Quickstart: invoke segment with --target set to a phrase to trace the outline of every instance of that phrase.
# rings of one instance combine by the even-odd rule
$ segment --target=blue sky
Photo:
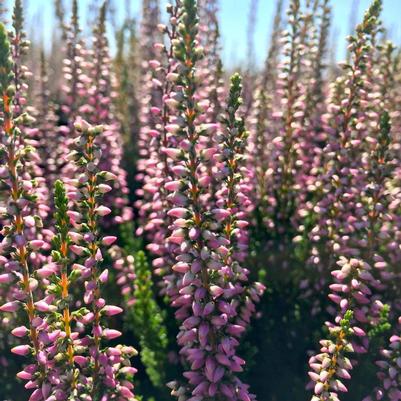
[[[220,21],[223,44],[223,60],[227,67],[246,63],[248,18],[251,2],[256,0],[220,0]],[[370,4],[370,0],[331,0],[333,11],[332,37],[336,38],[337,47],[336,52],[338,60],[344,59],[345,37],[348,33],[349,29],[350,14],[353,2],[359,3],[357,9],[357,14],[353,19],[359,21]],[[37,38],[42,38],[49,43],[51,36],[51,27],[54,23],[53,8],[52,10],[53,0],[26,0],[27,17],[32,27],[32,33]],[[258,8],[254,38],[256,63],[262,63],[265,56],[275,5],[275,0],[258,0]],[[382,17],[391,39],[397,44],[401,43],[401,26],[400,22],[401,12],[401,0],[384,0],[384,8]],[[113,0],[118,7],[118,19],[123,17],[125,0]],[[136,16],[139,12],[141,0],[129,0],[131,4],[132,10]],[[83,13],[94,0],[79,0],[79,6]],[[63,0],[66,5],[71,4],[71,0]],[[161,4],[166,4],[167,0],[161,0]],[[12,4],[12,0],[8,0],[7,4]]]

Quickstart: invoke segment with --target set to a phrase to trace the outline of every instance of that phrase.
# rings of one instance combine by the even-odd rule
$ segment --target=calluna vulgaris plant
[[[29,43],[27,33],[39,29],[40,21],[25,21],[22,1],[0,2],[0,399],[6,401],[167,401],[174,397],[180,401],[308,401],[401,401],[401,143],[401,53],[381,22],[382,0],[373,0],[358,26],[351,28],[345,62],[336,66],[331,19],[338,4],[329,0],[276,0],[268,49],[261,67],[258,62],[261,51],[256,45],[257,24],[265,20],[258,1],[251,1],[241,20],[247,31],[247,61],[243,66],[225,63],[225,43],[221,38],[218,0],[175,0],[164,9],[160,0],[142,0],[138,19],[130,2],[53,2],[57,22],[48,41]],[[244,70],[243,78],[235,70]]]

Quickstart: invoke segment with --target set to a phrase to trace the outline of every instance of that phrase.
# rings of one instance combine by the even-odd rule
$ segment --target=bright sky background
[[[252,1],[258,2],[258,8],[254,39],[257,64],[262,63],[265,57],[276,0],[220,0],[220,21],[223,45],[223,59],[226,67],[233,67],[239,63],[246,64],[247,52],[247,37],[249,10]],[[354,2],[358,4],[357,9],[357,14],[351,18],[355,21],[359,21],[371,2],[370,0],[331,0],[333,11],[333,22],[331,30],[332,43],[337,43],[336,54],[339,60],[344,59],[345,38],[349,31],[352,6]],[[52,28],[54,23],[53,0],[25,0],[27,19],[33,31],[29,32],[37,38],[44,38],[45,42],[50,43]],[[397,44],[401,44],[401,0],[383,0],[384,8],[382,17],[391,39]],[[118,5],[117,19],[123,19],[124,9],[125,0],[114,0],[114,4]],[[84,16],[89,4],[93,4],[94,0],[79,0],[79,6]],[[130,0],[133,14],[138,16],[141,0]],[[73,2],[70,0],[64,0],[64,4],[68,7]],[[162,5],[168,2],[165,0],[161,0]],[[12,0],[7,0],[7,4],[12,4]]]

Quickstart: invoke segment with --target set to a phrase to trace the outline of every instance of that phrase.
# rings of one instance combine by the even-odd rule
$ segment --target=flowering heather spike
[[[140,235],[144,233],[149,242],[147,247],[152,255],[157,257],[152,261],[156,274],[165,275],[169,266],[173,264],[170,256],[175,245],[165,241],[167,229],[170,220],[166,213],[169,206],[168,199],[169,194],[165,187],[174,177],[170,162],[182,152],[178,149],[170,146],[176,146],[175,136],[168,131],[170,121],[174,121],[177,111],[169,106],[169,100],[174,100],[177,95],[175,91],[178,75],[176,71],[177,64],[173,59],[173,47],[171,43],[176,39],[177,31],[177,20],[179,8],[175,6],[168,9],[168,13],[170,17],[171,26],[163,32],[168,36],[170,44],[168,48],[163,47],[160,58],[154,61],[160,60],[160,65],[154,67],[152,87],[147,89],[151,109],[142,115],[149,118],[141,128],[140,137],[140,156],[137,167],[139,173],[137,178],[143,182],[143,186],[137,193],[141,198],[135,203],[139,213],[140,226],[136,233]],[[178,169],[174,174],[180,175]]]
[[[324,155],[322,150],[327,138],[322,117],[327,111],[327,104],[323,95],[326,90],[323,78],[325,67],[325,57],[327,37],[330,23],[330,9],[328,5],[328,0],[321,1],[315,0],[309,6],[303,14],[299,49],[300,61],[300,86],[299,97],[295,104],[294,115],[293,149],[295,153],[295,163],[293,173],[293,192],[296,193],[297,199],[291,218],[292,226],[300,236],[307,237],[308,231],[312,228],[310,223],[305,226],[305,222],[315,215],[313,210],[314,202],[309,199],[315,199],[319,181],[318,176]]]
[[[118,32],[117,37],[117,53],[115,59],[116,80],[118,89],[118,93],[115,99],[117,117],[121,123],[125,152],[124,151],[126,171],[128,172],[130,187],[134,185],[135,172],[130,173],[132,166],[138,158],[138,133],[140,126],[140,117],[144,117],[139,113],[140,105],[139,93],[142,89],[140,82],[140,54],[139,43],[136,24],[134,18],[128,17]]]
[[[222,148],[220,159],[222,164],[219,166],[225,175],[223,179],[224,186],[218,195],[219,200],[217,205],[230,212],[229,217],[225,222],[224,232],[226,237],[229,240],[232,250],[237,254],[233,255],[227,254],[225,258],[233,257],[243,262],[246,255],[247,238],[246,229],[238,229],[237,224],[237,220],[246,219],[246,210],[249,202],[243,180],[245,173],[243,169],[244,159],[244,154],[248,133],[245,129],[243,118],[238,118],[237,113],[239,108],[242,103],[241,93],[242,89],[242,80],[239,74],[234,74],[231,78],[231,82],[227,105],[226,114],[222,121],[226,128],[219,136],[219,141]],[[239,234],[234,234],[236,230]]]
[[[250,183],[255,189],[253,197],[256,208],[256,215],[258,227],[262,227],[266,225],[270,228],[275,228],[275,235],[281,237],[284,230],[292,231],[291,224],[295,208],[295,200],[299,191],[296,181],[299,166],[296,162],[299,145],[302,138],[299,134],[301,126],[300,122],[304,109],[303,96],[302,67],[301,58],[311,18],[303,16],[299,0],[292,0],[288,12],[289,31],[283,34],[282,40],[284,44],[283,59],[278,68],[277,83],[270,82],[263,78],[256,94],[255,110],[252,120],[252,134],[249,150],[251,156],[249,163],[251,174]],[[275,42],[273,42],[272,55],[272,60],[275,60]],[[274,85],[275,93],[271,94]]]
[[[282,16],[283,0],[278,0],[276,4],[275,14],[274,18],[272,31],[270,41],[269,50],[265,61],[263,73],[262,90],[265,88],[275,90],[275,86],[277,74],[277,68],[280,45],[279,41],[282,28]]]
[[[380,370],[378,374],[378,377],[382,384],[382,387],[375,390],[375,397],[366,397],[366,401],[371,401],[383,398],[386,395],[390,401],[395,401],[400,399],[401,395],[400,383],[401,375],[400,365],[401,357],[401,337],[397,334],[390,337],[388,347],[389,348],[381,350],[381,360],[375,361]]]
[[[61,399],[66,399],[66,394],[76,394],[77,390],[79,371],[74,366],[74,355],[75,345],[78,340],[78,333],[73,332],[74,315],[70,310],[71,297],[70,290],[72,274],[70,270],[72,263],[71,253],[69,249],[72,241],[69,235],[70,225],[67,213],[68,207],[68,201],[63,183],[58,180],[55,184],[54,196],[55,214],[55,234],[52,241],[53,247],[51,263],[36,272],[48,278],[47,295],[43,300],[35,303],[36,308],[45,317],[40,317],[43,326],[46,331],[41,334],[46,346],[38,353],[38,362],[46,369],[46,376],[42,378],[40,385],[46,390],[42,398],[37,398],[41,400],[57,396]],[[22,379],[30,380],[32,378],[28,375]],[[60,297],[54,298],[57,293]]]
[[[108,177],[108,172],[100,170],[100,155],[98,145],[99,137],[103,132],[103,126],[92,126],[84,120],[80,120],[74,124],[76,129],[79,134],[76,151],[76,163],[79,174],[75,191],[80,194],[78,204],[82,220],[79,224],[73,224],[81,235],[77,242],[76,248],[82,261],[79,269],[85,282],[85,293],[83,299],[90,311],[79,320],[81,324],[91,326],[91,334],[86,335],[79,343],[89,348],[89,353],[84,362],[85,367],[83,375],[90,378],[83,386],[77,386],[77,391],[83,393],[87,390],[93,398],[107,393],[111,398],[133,401],[132,384],[125,384],[124,377],[124,366],[129,366],[129,358],[134,355],[135,350],[130,347],[119,346],[111,348],[104,349],[102,345],[104,340],[113,339],[121,335],[117,330],[109,329],[102,320],[102,315],[107,302],[102,298],[101,287],[107,281],[108,271],[103,269],[102,265],[104,248],[100,232],[100,216],[104,215],[103,210],[108,209],[101,205],[102,193],[99,188]]]
[[[282,29],[282,14],[283,0],[277,1],[269,50],[266,58],[263,72],[255,87],[255,93],[253,94],[254,102],[250,119],[250,137],[248,153],[249,175],[249,183],[254,189],[253,194],[251,195],[256,218],[256,226],[262,230],[266,227],[271,227],[271,222],[267,221],[269,218],[268,180],[269,168],[271,160],[268,149],[268,144],[272,140],[273,134],[272,117],[278,70],[278,60],[280,48],[280,36]]]
[[[0,24],[0,68],[2,72],[0,76],[0,84],[2,123],[1,129],[2,133],[1,161],[3,169],[8,173],[0,179],[5,188],[4,192],[6,204],[6,218],[7,224],[3,224],[2,233],[4,238],[1,244],[2,255],[6,257],[7,261],[2,267],[5,272],[13,274],[18,281],[18,286],[13,294],[14,298],[26,312],[28,322],[30,346],[26,345],[18,347],[26,347],[23,353],[19,351],[23,348],[18,348],[18,355],[32,355],[35,359],[35,370],[38,374],[39,380],[43,379],[43,370],[36,362],[41,349],[40,330],[33,322],[37,317],[37,312],[31,283],[33,278],[31,255],[32,249],[28,242],[29,230],[25,219],[29,214],[35,201],[31,186],[27,185],[24,179],[26,158],[30,151],[23,144],[21,127],[30,118],[26,116],[14,117],[12,107],[15,97],[15,89],[12,85],[14,81],[14,65],[10,57],[10,45],[7,38],[7,33],[4,25]],[[36,221],[39,226],[40,218],[36,217]]]
[[[205,157],[208,152],[213,152],[217,145],[216,139],[218,128],[216,124],[219,116],[224,109],[225,102],[227,97],[223,76],[224,74],[222,62],[220,57],[221,49],[218,19],[218,5],[216,0],[204,0],[198,2],[199,17],[200,21],[198,38],[199,42],[203,49],[204,57],[199,62],[197,67],[196,76],[199,83],[198,88],[199,104],[204,112],[198,118],[198,124],[203,123],[209,129],[209,133],[202,139],[201,146],[205,148]],[[214,156],[212,155],[205,161],[208,178],[205,184],[208,189],[209,195],[207,199],[205,197],[205,206],[210,205],[212,208],[216,201],[216,174],[218,170]]]
[[[319,28],[317,50],[313,65],[313,88],[311,91],[314,101],[314,105],[317,106],[324,102],[324,85],[323,74],[325,62],[325,57],[327,52],[328,44],[328,39],[330,27],[331,13],[331,8],[329,4],[329,0],[323,0],[320,6],[321,11],[320,16],[320,24]]]
[[[360,80],[364,73],[369,76],[368,62],[370,58],[367,53],[370,49],[369,34],[375,31],[381,2],[374,2],[366,14],[363,23],[357,27],[357,37],[351,40],[354,63],[351,67],[350,79],[354,84],[347,96],[354,96],[346,102],[340,103],[347,111],[340,107],[336,110],[344,113],[343,119],[339,120],[340,130],[339,144],[335,147],[337,158],[335,180],[332,191],[335,200],[329,207],[332,213],[329,217],[331,226],[327,231],[332,240],[330,253],[347,255],[350,259],[342,257],[338,263],[342,268],[331,272],[336,284],[330,286],[332,293],[328,296],[339,307],[334,324],[330,323],[328,327],[338,335],[338,322],[344,315],[344,309],[352,310],[355,318],[351,320],[352,326],[359,325],[358,330],[351,331],[353,348],[357,354],[366,352],[369,344],[367,334],[369,328],[377,325],[383,308],[381,291],[385,288],[385,284],[390,276],[385,270],[387,264],[384,257],[379,254],[388,244],[388,236],[381,228],[392,219],[384,212],[392,199],[387,190],[387,181],[391,173],[390,132],[389,115],[385,111],[379,119],[377,107],[369,113],[359,104],[358,114],[352,114],[354,102],[363,101],[365,93],[363,89],[366,82]],[[323,374],[325,381],[311,375],[312,379],[316,381],[315,394],[319,400],[329,400],[329,389],[336,391],[347,391],[344,385],[333,386],[330,382],[336,372],[330,375]],[[317,363],[313,357],[310,364],[313,369]],[[361,119],[362,113],[366,113],[366,120]],[[358,147],[360,159],[355,157]]]
[[[328,113],[324,118],[326,129],[330,134],[325,152],[326,157],[320,183],[321,200],[317,205],[321,212],[319,226],[315,227],[311,232],[312,241],[319,241],[323,238],[328,238],[324,241],[329,247],[328,269],[324,268],[329,273],[336,259],[333,255],[354,256],[352,245],[348,243],[351,232],[360,232],[358,219],[352,217],[361,213],[360,193],[364,186],[368,186],[366,171],[370,169],[368,159],[362,156],[376,141],[371,139],[378,132],[380,105],[376,105],[375,110],[368,110],[366,101],[367,89],[371,86],[366,65],[369,55],[372,51],[370,37],[371,30],[375,30],[380,10],[380,2],[375,1],[365,15],[363,22],[356,28],[356,36],[349,39],[353,54],[352,65],[346,67],[347,71],[345,76],[337,80],[333,88]],[[320,258],[314,258],[315,262],[319,263]],[[349,89],[344,92],[345,85]]]
[[[315,383],[314,388],[314,395],[310,401],[324,401],[339,400],[338,392],[346,392],[347,390],[341,380],[337,379],[337,376],[343,379],[350,378],[349,370],[353,368],[347,356],[348,353],[353,352],[353,348],[349,341],[349,337],[353,331],[351,325],[351,321],[353,314],[351,310],[346,310],[343,317],[339,322],[338,326],[330,328],[330,333],[334,340],[323,340],[320,342],[322,346],[320,354],[311,358],[309,362],[312,370],[309,374],[311,378]]]
[[[81,115],[85,116],[90,124],[96,125],[100,124],[104,125],[105,129],[102,135],[99,139],[99,149],[101,152],[100,167],[104,170],[112,173],[118,178],[111,183],[112,190],[108,193],[104,195],[104,205],[112,209],[113,213],[108,219],[104,219],[103,225],[109,225],[113,223],[119,224],[130,221],[132,217],[132,210],[128,205],[128,191],[126,173],[122,167],[123,150],[123,142],[120,133],[120,127],[113,113],[112,102],[113,98],[112,85],[112,80],[113,74],[109,67],[110,63],[110,59],[106,34],[106,1],[100,9],[97,23],[93,33],[93,44],[92,63],[88,62],[88,103],[80,108]]]
[[[40,58],[40,67],[39,86],[37,96],[39,100],[35,112],[37,131],[36,135],[38,143],[37,148],[39,156],[38,164],[42,172],[48,193],[53,189],[58,173],[59,175],[64,164],[63,159],[66,155],[66,149],[63,145],[64,137],[58,132],[57,121],[57,117],[55,113],[55,106],[50,99],[47,64],[43,48],[41,49]],[[49,203],[52,205],[52,199]]]
[[[52,255],[54,261],[60,263],[60,277],[58,285],[61,289],[61,297],[60,304],[63,317],[63,327],[65,334],[63,341],[67,350],[67,365],[70,369],[73,368],[73,361],[74,353],[71,336],[71,318],[69,306],[69,289],[70,283],[69,274],[70,262],[69,247],[72,241],[69,235],[69,231],[71,228],[69,224],[69,219],[67,214],[68,208],[68,201],[65,188],[62,182],[58,180],[55,184],[55,191],[56,225],[57,233],[53,240],[54,247],[56,248]],[[73,375],[68,375],[69,377],[73,377]]]
[[[13,31],[12,36],[12,45],[11,45],[13,61],[14,84],[16,88],[16,95],[13,102],[14,106],[14,112],[16,117],[22,113],[22,103],[24,103],[24,92],[22,89],[23,80],[22,64],[22,58],[27,49],[27,43],[25,42],[26,36],[23,30],[23,26],[24,20],[21,0],[16,0],[14,4],[12,20]]]
[[[300,124],[300,118],[303,114],[302,108],[300,79],[302,66],[301,57],[309,24],[309,14],[303,15],[299,0],[294,0],[290,2],[288,13],[289,23],[288,43],[284,51],[285,59],[282,64],[278,84],[283,94],[280,100],[280,108],[279,133],[273,140],[274,147],[273,158],[277,164],[277,170],[275,188],[277,192],[275,199],[276,230],[279,234],[289,222],[294,212],[296,195],[298,189],[296,185],[296,171],[298,167],[296,163],[298,135]]]
[[[87,82],[87,77],[85,74],[84,62],[86,54],[84,43],[80,37],[81,31],[79,23],[78,6],[77,0],[73,0],[72,7],[71,21],[66,30],[65,57],[63,70],[65,83],[62,88],[65,95],[64,104],[62,110],[68,123],[68,133],[71,137],[74,133],[73,125],[78,115],[78,110],[80,106],[84,101],[86,93],[85,90],[85,85]]]
[[[12,29],[9,33],[11,49],[11,56],[13,60],[13,84],[16,89],[13,101],[13,110],[14,118],[23,117],[28,110],[26,106],[28,89],[27,82],[31,74],[27,67],[23,63],[28,52],[29,46],[24,29],[24,20],[22,4],[22,0],[16,0],[14,4],[12,20]],[[48,209],[46,203],[48,199],[49,193],[45,185],[45,181],[43,177],[43,172],[40,167],[39,162],[39,156],[36,152],[32,152],[31,156],[26,159],[26,173],[29,174],[32,180],[32,184],[36,187],[35,191],[38,198],[37,204],[39,209],[35,211],[43,218],[46,217]],[[30,123],[20,129],[24,131],[19,139],[26,145],[36,149],[38,146],[37,129],[27,127],[35,121],[33,117],[34,113],[31,112]]]
[[[141,67],[142,72],[146,72],[148,62],[151,60],[157,59],[154,44],[159,42],[162,38],[161,34],[163,30],[162,27],[159,27],[160,21],[160,0],[142,0],[142,14],[140,30],[140,52],[143,63]]]
[[[196,92],[195,70],[202,53],[197,41],[197,8],[194,0],[185,0],[181,7],[177,39],[174,43],[174,56],[178,63],[178,81],[181,101],[178,106],[180,123],[173,133],[175,140],[181,148],[182,156],[174,162],[173,167],[184,166],[177,184],[171,187],[187,210],[184,222],[181,216],[181,206],[171,198],[175,219],[171,225],[168,241],[178,245],[175,251],[176,261],[172,268],[174,273],[169,277],[178,288],[178,292],[168,292],[172,299],[172,305],[178,307],[176,318],[182,322],[178,336],[178,343],[181,347],[180,354],[189,369],[184,374],[189,384],[173,388],[172,394],[181,397],[188,392],[189,400],[205,399],[246,400],[253,398],[248,392],[248,386],[242,383],[234,373],[242,370],[243,360],[236,355],[237,339],[245,331],[246,321],[237,319],[237,306],[245,292],[246,270],[241,268],[232,256],[235,246],[229,221],[234,222],[238,199],[237,164],[240,158],[239,152],[245,148],[243,121],[234,117],[240,103],[238,98],[241,87],[239,76],[234,75],[227,110],[227,132],[222,135],[217,159],[221,161],[222,170],[221,181],[222,191],[227,191],[229,204],[223,203],[208,213],[201,199],[206,190],[200,184],[202,180],[203,151],[198,145],[204,130],[196,124],[199,113]]]
[[[255,76],[254,69],[255,71],[255,44],[254,40],[256,25],[257,16],[259,4],[259,0],[251,0],[250,5],[248,17],[247,30],[247,63],[245,76],[244,83],[244,106],[247,114],[250,112],[253,100],[253,96]]]

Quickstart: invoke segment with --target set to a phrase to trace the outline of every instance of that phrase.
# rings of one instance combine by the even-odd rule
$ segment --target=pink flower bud
[[[108,278],[108,269],[106,269],[100,274],[99,279],[99,280],[102,284],[103,283],[107,282]]]
[[[95,207],[95,212],[99,215],[103,217],[109,215],[111,213],[111,209],[105,206],[102,206],[102,205],[96,208]]]
[[[0,274],[0,283],[10,283],[13,279],[13,275],[9,273],[4,273],[6,274]]]
[[[119,314],[123,312],[123,309],[117,306],[111,305],[107,305],[101,310],[108,316],[113,316]]]
[[[27,345],[18,345],[20,346],[13,347],[11,350],[11,352],[17,355],[25,356],[29,354],[30,352],[30,347]]]
[[[112,329],[104,329],[103,332],[103,337],[104,337],[109,340],[111,340],[121,336],[122,334],[120,331]]]
[[[168,216],[170,216],[178,218],[185,218],[188,214],[189,213],[188,209],[182,208],[172,208],[174,209],[170,209],[167,213]]]
[[[24,326],[19,326],[11,331],[11,334],[17,337],[23,337],[30,331]]]
[[[13,302],[8,302],[4,304],[0,307],[0,311],[5,312],[16,312],[19,308],[20,307],[18,302],[16,301],[11,301]]]
[[[81,246],[75,245],[70,245],[70,250],[75,254],[79,256],[82,255],[82,253],[87,249]]]
[[[212,212],[217,221],[220,221],[225,219],[231,215],[231,214],[228,210],[224,209],[213,209]]]
[[[45,312],[54,311],[58,309],[53,305],[49,305],[46,301],[42,300],[40,301],[39,301],[34,304],[36,309],[41,312]]]
[[[29,246],[30,245],[32,249],[37,250],[41,249],[44,245],[44,241],[40,240],[33,240],[29,242]]]

